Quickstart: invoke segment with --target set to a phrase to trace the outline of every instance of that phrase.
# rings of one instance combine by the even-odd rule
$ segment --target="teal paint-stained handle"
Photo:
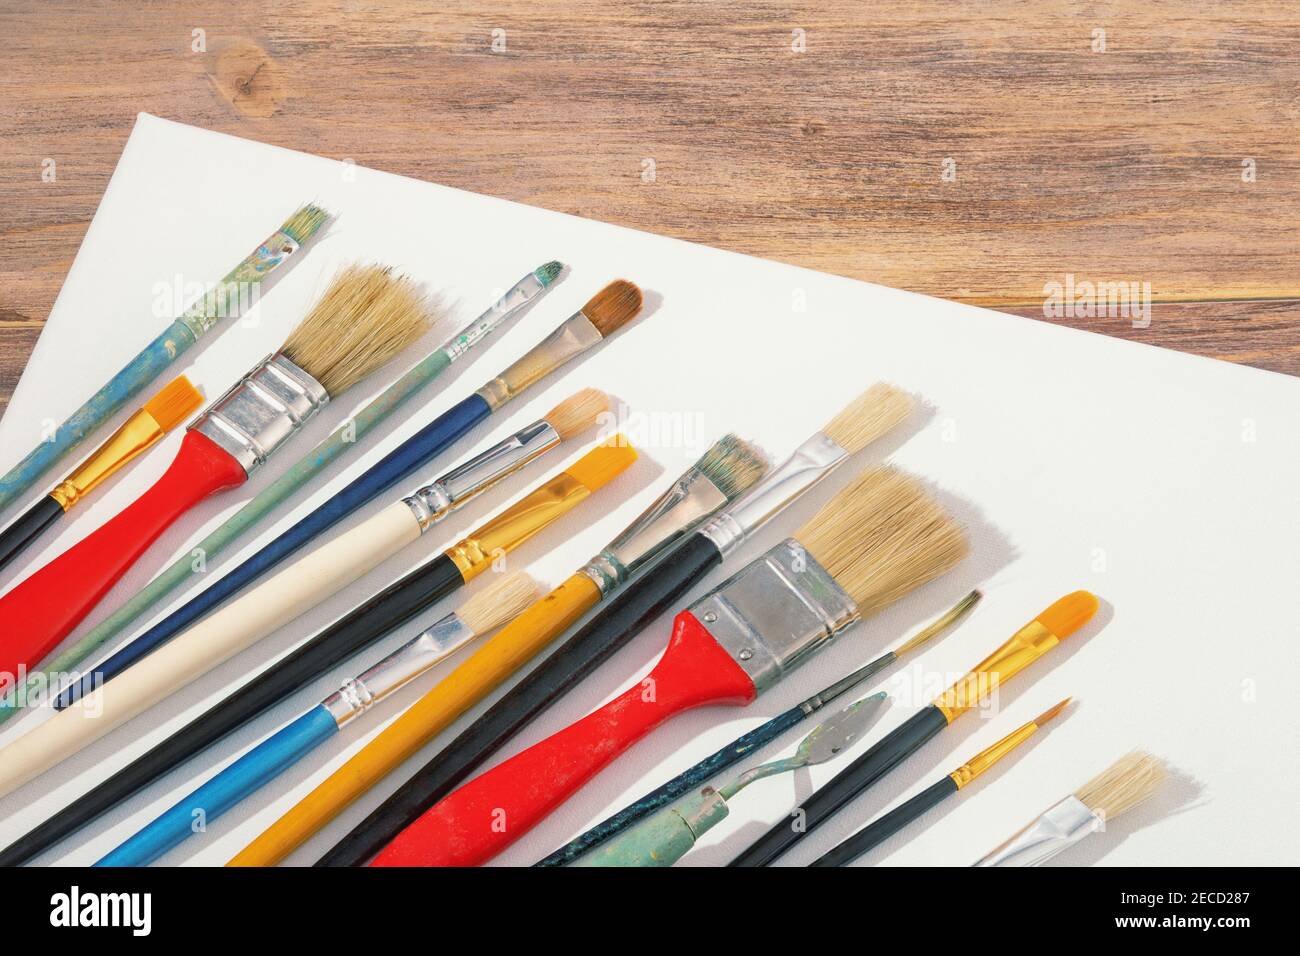
[[[576,867],[666,867],[674,865],[693,847],[700,836],[727,817],[729,810],[727,803],[716,790],[708,788],[675,806],[666,807],[585,854],[569,865]]]

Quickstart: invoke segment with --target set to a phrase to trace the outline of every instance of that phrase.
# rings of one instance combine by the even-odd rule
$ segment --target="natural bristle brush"
[[[636,741],[673,716],[704,704],[746,705],[853,624],[954,566],[966,554],[966,536],[918,482],[890,468],[871,468],[848,485],[805,526],[676,617],[667,651],[649,674],[604,707],[463,785],[419,818],[378,854],[372,866],[463,866],[483,863],[521,837]]]
[[[178,454],[163,476],[131,505],[0,598],[0,619],[10,626],[0,654],[0,672],[16,673],[37,663],[85,617],[140,556],[182,514],[212,494],[241,485],[333,398],[389,361],[428,330],[428,317],[415,284],[379,266],[353,266],[343,271],[279,350],[253,368],[243,379],[188,426]]]

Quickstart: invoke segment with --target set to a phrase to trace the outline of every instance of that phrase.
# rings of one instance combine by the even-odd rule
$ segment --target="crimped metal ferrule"
[[[570,360],[587,351],[602,341],[602,335],[582,312],[577,312],[563,323],[537,345],[498,376],[476,391],[494,411],[536,382]]]
[[[453,336],[441,348],[450,361],[454,362],[530,301],[544,292],[545,288],[533,273],[529,273],[509,290],[491,307]]]
[[[1011,867],[1038,866],[1101,827],[1102,821],[1078,798],[1069,796],[1056,804],[1012,837],[975,863],[975,867]]]
[[[96,451],[50,493],[65,512],[123,466],[161,439],[165,433],[162,427],[144,408],[134,414]]]

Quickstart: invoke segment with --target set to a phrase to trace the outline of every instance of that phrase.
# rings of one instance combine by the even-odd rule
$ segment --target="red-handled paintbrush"
[[[796,536],[781,543],[676,618],[668,649],[649,675],[601,709],[466,784],[426,812],[383,849],[371,865],[475,865],[487,861],[524,834],[633,743],[673,715],[703,704],[745,705],[849,626],[953,566],[967,550],[964,535],[919,483],[886,467],[866,472],[830,501]]]
[[[354,266],[344,271],[288,339],[283,348],[258,365],[190,425],[175,460],[159,481],[127,508],[0,598],[0,619],[5,625],[0,655],[0,673],[15,674],[44,657],[88,613],[159,535],[184,512],[215,492],[240,485],[328,401],[394,357],[428,330],[428,313],[414,284],[378,266]]]

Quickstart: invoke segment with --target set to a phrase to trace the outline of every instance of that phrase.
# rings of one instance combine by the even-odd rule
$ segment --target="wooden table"
[[[1067,0],[739,2],[567,3],[282,0],[278,2],[124,3],[7,1],[0,11],[0,223],[0,409],[8,399],[139,111],[515,200],[914,290],[1041,317],[1050,283],[1150,283],[1150,322],[1113,314],[1056,318],[1091,330],[1300,374],[1300,280],[1295,271],[1300,236],[1300,9],[1287,2],[1208,4],[1195,0],[1094,3]]]

